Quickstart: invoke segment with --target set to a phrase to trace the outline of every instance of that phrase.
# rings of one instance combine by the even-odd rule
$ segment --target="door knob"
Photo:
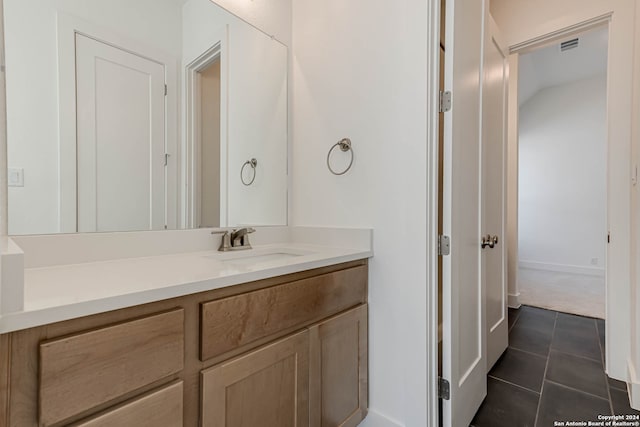
[[[487,246],[492,249],[498,244],[499,240],[498,236],[491,236],[489,233],[487,236],[483,236],[481,242],[482,249],[485,249]]]

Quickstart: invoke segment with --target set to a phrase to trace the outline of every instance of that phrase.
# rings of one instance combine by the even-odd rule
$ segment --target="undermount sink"
[[[297,257],[304,254],[297,254],[287,253],[281,252],[283,253],[258,254],[252,255],[248,255],[243,257],[239,257],[228,259],[221,261],[227,264],[242,265],[248,265],[261,263],[266,262],[276,261]]]
[[[253,249],[236,253],[226,253],[219,260],[225,264],[237,266],[247,266],[280,261],[311,254],[312,252],[302,250],[286,248],[273,248],[268,250],[262,249]]]

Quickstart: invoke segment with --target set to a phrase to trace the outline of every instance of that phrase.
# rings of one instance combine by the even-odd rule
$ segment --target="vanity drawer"
[[[367,266],[359,266],[239,295],[201,304],[201,325],[200,358],[204,361],[232,350],[277,333],[305,326],[366,302],[367,292]]]
[[[177,427],[183,427],[183,382],[180,381],[126,403],[95,417],[73,425],[75,427]]]
[[[46,426],[54,424],[103,404],[182,370],[184,365],[184,309],[171,311],[45,342],[40,344],[39,412],[41,425]]]

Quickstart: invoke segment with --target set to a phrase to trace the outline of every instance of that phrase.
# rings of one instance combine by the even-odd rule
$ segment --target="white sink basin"
[[[304,255],[302,254],[297,254],[281,252],[275,252],[277,253],[261,254],[249,255],[241,257],[236,257],[228,259],[221,261],[226,264],[230,264],[242,266],[250,265],[268,262],[277,261],[283,260]]]
[[[279,247],[274,248],[260,248],[237,252],[228,252],[214,257],[224,264],[239,267],[248,267],[259,266],[267,263],[283,261],[302,256],[312,254],[312,251],[303,250],[295,248]]]

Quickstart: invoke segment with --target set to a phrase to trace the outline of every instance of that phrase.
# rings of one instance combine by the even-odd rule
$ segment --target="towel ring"
[[[242,183],[246,186],[248,186],[252,185],[255,180],[256,176],[256,168],[258,161],[254,158],[250,159],[252,160],[247,160],[243,165],[241,169],[240,175]],[[246,166],[250,166],[251,167],[253,171],[253,175],[250,181],[246,182],[244,178],[244,170]]]
[[[327,166],[331,173],[338,176],[343,175],[350,170],[353,164],[354,160],[354,152],[352,146],[351,140],[348,138],[344,138],[332,146],[328,153],[327,158]],[[330,157],[335,148],[339,147],[342,152],[346,152],[350,151],[351,156],[349,164],[344,171],[340,172],[336,172],[331,166],[330,161]]]

